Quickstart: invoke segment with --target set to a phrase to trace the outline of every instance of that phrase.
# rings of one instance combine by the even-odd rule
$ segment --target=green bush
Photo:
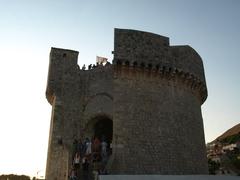
[[[220,165],[221,164],[214,162],[216,161],[212,161],[211,159],[208,159],[208,162],[209,174],[213,174],[213,176],[218,169],[219,171]]]
[[[240,140],[240,134],[234,134],[236,135],[229,136],[222,140],[221,139],[221,143],[225,143],[230,144],[235,143]]]

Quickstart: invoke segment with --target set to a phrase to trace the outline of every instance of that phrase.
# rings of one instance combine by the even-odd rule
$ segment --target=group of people
[[[85,139],[83,143],[81,139],[79,140],[74,140],[73,144],[73,148],[72,167],[70,173],[70,180],[76,180],[80,176],[79,171],[82,167],[82,170],[83,176],[89,176],[89,166],[94,164],[95,163],[100,163],[100,166],[98,170],[98,174],[107,174],[105,167],[108,159],[109,150],[109,146],[104,137],[103,137],[101,141],[100,141],[98,137],[95,137],[91,140],[88,138]],[[88,178],[86,177],[86,179],[90,179]]]
[[[98,63],[94,64],[92,64],[88,65],[88,70],[94,69],[100,66],[107,66],[111,64],[111,63],[107,61],[105,64],[101,63],[96,62]],[[81,69],[84,70],[86,70],[86,65],[84,64]]]

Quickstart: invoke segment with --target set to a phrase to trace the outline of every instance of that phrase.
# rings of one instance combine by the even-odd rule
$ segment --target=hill
[[[229,143],[233,143],[234,142],[229,142],[230,141],[234,141],[239,140],[240,136],[240,123],[236,125],[231,128],[215,139],[214,141],[218,141],[217,140],[226,142],[227,140]]]
[[[10,174],[8,175],[0,175],[0,180],[30,180],[30,177],[25,175],[20,175]]]

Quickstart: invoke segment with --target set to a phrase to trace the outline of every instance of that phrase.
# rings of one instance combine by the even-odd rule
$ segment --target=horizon
[[[0,106],[2,110],[0,121],[0,139],[2,146],[0,157],[0,174],[22,174],[34,176],[41,170],[45,173],[46,160],[51,113],[51,106],[45,98],[49,60],[50,47],[69,49],[79,51],[78,65],[95,63],[96,56],[107,57],[111,62],[114,38],[113,33],[115,27],[145,31],[168,37],[171,45],[187,44],[194,48],[201,57],[203,61],[208,92],[208,97],[202,106],[202,111],[206,143],[212,141],[230,128],[238,124],[240,115],[240,73],[239,69],[240,65],[240,49],[239,45],[240,39],[240,1],[234,0],[226,1],[222,0],[204,1],[186,0],[181,1],[174,0],[166,1],[148,0],[112,2],[108,0],[86,2],[74,0],[68,1],[64,0],[60,2],[56,0],[50,1],[44,0],[40,2],[36,1],[24,0],[20,1],[4,1],[0,9],[1,31],[0,35],[1,63],[0,79],[2,83]]]

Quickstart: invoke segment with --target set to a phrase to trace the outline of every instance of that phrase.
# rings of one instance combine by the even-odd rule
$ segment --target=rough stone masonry
[[[88,70],[81,70],[77,64],[79,52],[71,50],[55,48],[51,49],[46,95],[48,101],[52,106],[52,112],[50,130],[46,175],[46,180],[67,180],[72,160],[72,148],[74,139],[105,135],[112,148],[112,153],[107,165],[108,172],[112,174],[208,174],[201,106],[207,98],[207,91],[202,60],[196,51],[188,45],[174,46],[169,46],[169,38],[151,33],[133,30],[121,29],[115,29],[114,36],[114,55],[112,64],[101,66]]]

